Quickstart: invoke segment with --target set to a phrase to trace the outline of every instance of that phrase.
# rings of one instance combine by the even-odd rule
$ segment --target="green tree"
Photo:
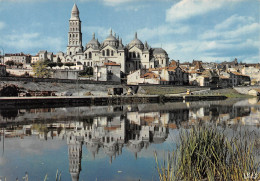
[[[93,68],[91,67],[85,67],[84,70],[80,71],[79,74],[81,76],[89,75],[93,75]]]
[[[57,64],[60,68],[64,65],[63,64],[62,62],[58,62]]]
[[[23,67],[23,63],[15,63],[15,64],[17,67],[18,69],[19,67],[22,68]]]
[[[71,62],[66,62],[64,65],[69,67],[70,70],[70,67],[75,65],[75,64]]]
[[[41,60],[39,61],[33,65],[33,71],[36,77],[41,78],[46,78],[50,77],[50,72],[48,68],[47,67],[47,66],[44,61]]]
[[[56,67],[57,65],[57,63],[55,62],[50,62],[46,65],[52,69],[52,67]]]
[[[11,66],[15,65],[14,61],[10,60],[11,61],[6,61],[5,64],[9,66]]]

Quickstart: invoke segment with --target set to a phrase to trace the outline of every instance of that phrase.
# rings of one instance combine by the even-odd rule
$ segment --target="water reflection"
[[[153,144],[163,144],[169,135],[169,130],[184,128],[189,128],[192,124],[211,123],[227,126],[233,125],[232,129],[236,129],[236,125],[251,125],[259,128],[260,124],[260,103],[257,101],[252,104],[252,100],[243,103],[235,102],[207,102],[166,104],[162,105],[158,104],[140,105],[112,106],[88,107],[62,108],[18,110],[16,118],[8,116],[1,111],[1,124],[4,129],[1,130],[1,141],[4,145],[3,138],[7,139],[20,137],[22,140],[26,137],[36,136],[41,140],[47,140],[57,138],[60,140],[66,140],[68,149],[69,171],[73,181],[78,180],[81,171],[82,153],[84,145],[94,160],[100,154],[104,153],[109,159],[111,165],[118,156],[123,155],[123,148],[128,149],[134,156],[138,160],[138,154],[144,149],[148,149]]]

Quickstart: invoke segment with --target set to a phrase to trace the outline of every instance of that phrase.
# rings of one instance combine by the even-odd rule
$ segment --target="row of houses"
[[[144,84],[152,84],[175,85],[189,85],[200,86],[223,87],[244,85],[250,85],[251,81],[250,76],[245,75],[240,72],[234,71],[228,71],[230,70],[225,71],[218,69],[204,69],[200,61],[195,62],[195,65],[189,67],[185,65],[183,67],[179,62],[173,61],[168,67],[158,68],[146,70],[138,70],[130,73],[127,77],[127,84],[133,85]]]

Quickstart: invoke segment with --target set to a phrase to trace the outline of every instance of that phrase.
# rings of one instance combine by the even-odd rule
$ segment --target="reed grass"
[[[254,144],[237,138],[227,139],[224,133],[212,127],[201,126],[203,127],[194,127],[189,130],[181,131],[180,134],[180,142],[176,149],[171,153],[169,153],[167,159],[164,159],[162,164],[158,160],[157,154],[155,151],[155,159],[160,181],[188,180],[224,180],[228,181],[233,180],[259,180],[260,178],[258,173],[260,169],[259,164],[256,160],[256,153],[254,148]],[[249,173],[252,177],[244,177]]]

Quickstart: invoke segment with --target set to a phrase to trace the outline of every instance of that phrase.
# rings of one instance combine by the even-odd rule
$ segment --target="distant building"
[[[25,54],[21,52],[22,53],[9,54],[5,54],[4,59],[4,63],[6,63],[8,61],[12,61],[16,64],[20,64],[18,63],[25,64],[30,64],[31,62],[31,55],[27,54]]]
[[[118,64],[114,62],[107,62],[102,66],[95,66],[94,69],[94,76],[93,76],[96,81],[110,81],[119,82],[121,81],[121,77],[120,64]]]
[[[179,63],[174,64],[173,61],[168,67],[154,68],[150,68],[148,72],[143,71],[139,70],[132,73],[127,76],[127,83],[130,84],[134,85],[141,84],[155,84],[174,85],[188,85],[189,81],[188,73],[187,73],[180,68]]]
[[[39,60],[45,60],[43,61],[48,60],[53,61],[53,53],[51,52],[47,52],[47,50],[42,50],[38,52],[38,53]]]

